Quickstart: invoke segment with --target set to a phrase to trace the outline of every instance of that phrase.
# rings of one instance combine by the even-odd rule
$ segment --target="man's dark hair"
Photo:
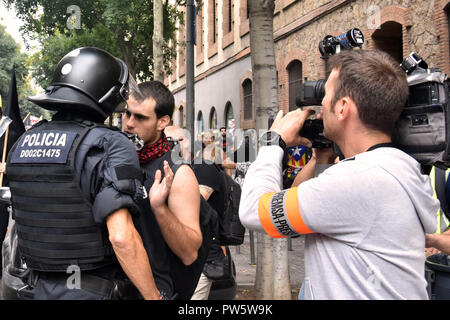
[[[219,131],[220,130],[225,129],[226,131],[226,127],[220,127]]]
[[[409,90],[405,73],[394,59],[386,53],[378,50],[355,50],[353,51],[344,51],[329,58],[329,64],[330,72],[334,69],[339,71],[338,79],[336,83],[335,94],[332,104],[332,109],[337,101],[345,96],[349,96],[356,104],[361,121],[368,127],[391,135],[397,121],[405,105],[409,94]]]
[[[142,102],[148,98],[153,98],[156,103],[155,108],[155,112],[158,118],[168,115],[171,119],[174,111],[175,103],[173,94],[170,91],[164,84],[158,81],[150,81],[148,82],[140,83],[138,86],[142,96],[138,94],[133,94],[133,96],[138,102]]]

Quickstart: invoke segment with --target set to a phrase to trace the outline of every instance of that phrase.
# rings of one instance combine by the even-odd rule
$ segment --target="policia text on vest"
[[[41,133],[25,134],[20,140],[17,149],[13,156],[12,161],[16,163],[27,163],[31,162],[36,163],[45,163],[51,160],[57,163],[66,163],[70,148],[76,136],[76,133],[70,133],[54,130],[56,131],[40,132]]]

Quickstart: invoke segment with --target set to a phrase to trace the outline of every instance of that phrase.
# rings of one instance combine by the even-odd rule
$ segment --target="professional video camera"
[[[354,28],[336,37],[328,35],[319,43],[319,50],[321,54],[321,58],[326,59],[330,56],[340,52],[342,50],[351,50],[356,47],[360,47],[361,48],[364,43],[364,36],[360,29]],[[325,88],[326,78],[314,81],[305,81],[303,88],[303,97],[296,97],[296,102],[297,106],[320,105],[325,94]],[[312,143],[314,148],[327,148],[332,146],[333,142],[324,137],[323,132],[323,121],[318,119],[307,120],[299,134],[300,136],[308,138]]]
[[[410,92],[407,104],[397,123],[392,137],[395,144],[401,149],[413,157],[422,164],[427,165],[435,165],[444,169],[450,167],[450,132],[449,87],[448,76],[439,69],[435,68],[428,68],[427,64],[420,56],[413,52],[409,57],[402,62],[401,66],[407,74],[408,83]]]
[[[424,165],[435,165],[442,168],[450,168],[450,112],[449,107],[450,93],[448,75],[435,68],[429,68],[426,62],[417,54],[413,52],[409,57],[402,62],[401,66],[406,73],[410,92],[407,104],[397,123],[392,136],[394,144]],[[355,28],[333,39],[331,36],[327,36],[319,43],[319,51],[324,59],[343,49],[351,49],[355,47],[361,47],[364,42],[364,37],[361,31]],[[321,79],[314,81],[305,81],[304,86],[303,97],[296,97],[297,106],[320,105],[325,93],[324,87],[327,80]],[[298,135],[306,137],[312,141],[314,147],[327,147],[331,144],[323,142],[329,141],[323,135],[323,122],[319,120],[308,120]]]

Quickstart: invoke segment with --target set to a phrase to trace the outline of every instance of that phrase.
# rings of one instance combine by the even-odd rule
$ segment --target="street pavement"
[[[256,265],[252,264],[249,232],[247,229],[245,236],[244,242],[242,245],[235,247],[230,247],[232,257],[235,263],[236,271],[236,280],[238,287],[242,290],[251,290],[254,285],[256,273]],[[292,250],[288,251],[289,265],[289,271],[291,287],[291,291],[298,291],[303,281],[305,272],[304,265],[304,236],[299,236],[301,237],[291,239],[292,243]],[[256,261],[257,241],[257,237],[255,232],[254,237],[255,262]]]

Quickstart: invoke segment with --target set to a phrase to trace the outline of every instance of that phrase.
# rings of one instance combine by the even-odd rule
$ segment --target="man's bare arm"
[[[109,234],[109,239],[112,245],[117,258],[123,270],[145,299],[149,299],[160,300],[159,290],[156,287],[148,258],[147,253],[143,245],[142,240],[134,225],[130,212],[126,209],[120,209],[109,215],[106,222]]]
[[[199,218],[200,204],[200,196],[198,182],[192,170],[189,166],[183,165],[177,170],[170,189],[168,199],[168,207],[164,204],[157,207],[152,206],[152,208],[163,236],[170,249],[180,258],[185,265],[190,265],[197,259],[198,251],[202,242],[202,234],[200,228]]]
[[[299,173],[297,175],[292,185],[292,187],[297,187],[302,183],[312,178],[314,178],[316,162],[316,158],[312,157]]]

